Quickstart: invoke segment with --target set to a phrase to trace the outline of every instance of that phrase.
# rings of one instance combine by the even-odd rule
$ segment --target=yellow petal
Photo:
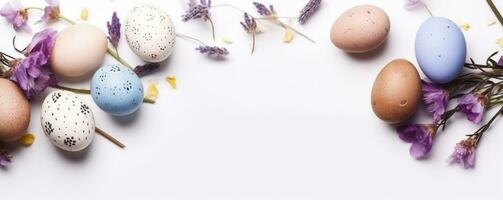
[[[158,98],[159,94],[159,92],[155,83],[151,83],[148,87],[147,91],[146,98],[153,100],[156,100]]]
[[[289,43],[293,40],[295,33],[289,28],[288,27],[285,31],[285,32],[283,40],[284,43]]]
[[[228,36],[223,37],[222,40],[225,44],[232,44],[233,42],[232,38],[231,37],[227,35]]]
[[[176,77],[173,75],[168,75],[166,78],[166,80],[170,85],[173,89],[176,89],[177,85],[176,81]]]
[[[20,140],[20,142],[24,145],[30,146],[29,145],[33,144],[33,143],[35,139],[35,135],[30,133],[26,133],[28,134],[23,135]]]
[[[497,38],[496,43],[500,48],[503,48],[503,37],[499,37],[501,38]]]
[[[460,23],[460,27],[465,31],[468,31],[471,27],[471,25],[465,22],[461,24]]]
[[[84,8],[81,10],[80,19],[86,21],[88,18],[89,12],[87,8]]]

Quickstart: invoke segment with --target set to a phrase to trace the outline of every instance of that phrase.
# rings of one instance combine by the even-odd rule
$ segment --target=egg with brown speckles
[[[344,51],[350,53],[364,53],[378,48],[386,39],[390,30],[390,21],[388,15],[381,8],[371,5],[360,5],[349,9],[339,16],[332,27],[330,36],[333,44]]]
[[[9,80],[5,79],[0,79],[0,141],[7,142],[15,141],[25,134],[30,122],[30,106],[28,100],[18,86],[13,82]]]
[[[125,26],[124,27],[126,39],[130,48],[137,55],[144,61],[154,63],[160,62],[166,60],[172,53],[174,49],[176,40],[176,34],[174,26],[170,17],[166,12],[158,7],[150,5],[135,6],[129,13],[125,22]]]
[[[69,78],[81,77],[92,74],[102,63],[107,52],[108,43],[106,34],[98,27],[93,25],[81,23],[73,25],[66,28],[57,35],[50,59],[51,69],[57,76]]]
[[[413,64],[404,59],[396,59],[387,64],[381,71],[377,77],[372,88],[371,99],[372,107],[375,114],[384,121],[390,123],[398,123],[403,122],[411,117],[416,111],[421,98],[421,81],[419,73]]]

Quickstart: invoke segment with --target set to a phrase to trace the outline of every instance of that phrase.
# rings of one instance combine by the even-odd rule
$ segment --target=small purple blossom
[[[205,19],[203,20],[209,19],[210,15],[209,8],[210,10],[211,4],[211,0],[205,1],[207,0],[200,0],[199,4],[194,0],[190,0],[188,4],[188,9],[182,17],[182,21],[186,22],[192,19]]]
[[[54,75],[51,71],[48,64],[49,57],[55,42],[56,33],[57,32],[51,29],[47,29],[36,34],[30,43],[27,58],[17,61],[10,79],[16,82],[23,91],[27,98],[31,101],[36,96],[45,90],[48,86],[55,85],[57,81]]]
[[[3,150],[0,150],[0,167],[5,167],[11,163],[12,156],[7,152]]]
[[[462,166],[466,169],[473,168],[475,164],[476,150],[476,139],[472,138],[468,138],[468,139],[462,141],[456,144],[454,151],[451,155],[448,161],[452,164],[456,163]]]
[[[30,31],[31,31],[31,28],[27,25],[28,15],[26,8],[24,8],[21,4],[19,0],[12,0],[8,2],[7,2],[0,11],[0,15],[6,18],[9,23],[13,24],[13,28],[17,31],[23,30]]]
[[[477,124],[481,122],[484,114],[485,112],[485,108],[488,100],[486,96],[479,94],[470,93],[461,97],[458,101],[458,107],[462,113],[466,115],[468,120],[472,122]]]
[[[109,37],[108,35],[108,39],[115,48],[117,48],[121,35],[121,24],[116,12],[114,12],[112,16],[112,18],[111,22],[107,22],[107,26]]]
[[[310,0],[306,5],[300,12],[300,17],[299,15],[298,22],[301,24],[305,24],[309,18],[311,18],[318,9],[320,7],[322,0]]]
[[[199,46],[199,47],[195,49],[200,52],[202,54],[204,54],[211,57],[218,58],[222,58],[228,55],[229,53],[229,51],[225,48],[218,47],[214,46]]]
[[[246,32],[251,33],[256,33],[257,28],[257,24],[255,18],[251,17],[248,13],[245,13],[244,16],[244,21],[240,23]]]
[[[407,9],[411,9],[423,4],[422,0],[405,0],[405,8]]]
[[[269,8],[264,5],[264,4],[257,2],[253,2],[253,3],[256,8],[258,13],[263,16],[272,16],[276,14],[276,13],[274,9],[273,5],[269,5]]]
[[[44,14],[41,19],[40,21],[47,22],[54,20],[59,18],[60,12],[59,4],[58,0],[47,0],[45,1],[49,4],[44,8]]]
[[[422,85],[423,101],[427,108],[427,111],[433,115],[434,122],[438,122],[441,118],[444,113],[445,113],[449,100],[449,93],[445,90],[432,83],[422,80]]]
[[[408,143],[412,144],[409,151],[411,156],[417,159],[424,158],[430,151],[432,147],[433,137],[436,133],[436,127],[432,124],[427,125],[419,124],[413,124],[411,125],[407,125],[398,127],[397,129],[400,139]]]
[[[160,64],[156,63],[148,63],[146,64],[137,66],[132,70],[140,77],[151,74],[157,70],[160,66]]]
[[[500,58],[497,63],[498,66],[503,67],[503,56],[501,57]]]

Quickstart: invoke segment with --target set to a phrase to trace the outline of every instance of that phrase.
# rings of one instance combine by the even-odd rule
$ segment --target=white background
[[[143,78],[145,87],[151,81],[157,81],[161,93],[157,105],[144,105],[138,113],[128,118],[114,118],[98,109],[90,97],[84,96],[93,107],[98,126],[110,132],[128,146],[123,151],[98,135],[86,153],[78,155],[61,152],[44,136],[39,124],[40,105],[45,94],[33,102],[30,131],[36,133],[36,140],[32,147],[15,149],[13,165],[0,171],[0,199],[218,199],[418,199],[435,198],[474,199],[501,199],[503,195],[503,137],[501,120],[490,130],[479,146],[475,170],[465,170],[446,161],[456,143],[478,128],[458,114],[445,132],[438,135],[428,160],[417,161],[408,156],[409,145],[399,140],[393,127],[382,122],[375,117],[370,107],[370,91],[376,75],[385,64],[395,58],[406,58],[415,63],[414,50],[415,32],[428,15],[425,9],[406,11],[401,0],[334,1],[325,0],[321,9],[306,26],[295,26],[316,40],[318,44],[312,44],[297,36],[292,44],[282,44],[283,31],[279,28],[265,24],[266,32],[258,36],[256,52],[252,57],[249,52],[251,39],[238,24],[243,14],[226,7],[212,9],[219,41],[215,44],[222,45],[221,38],[227,35],[235,42],[227,47],[232,53],[226,61],[212,61],[194,51],[196,43],[179,38],[174,53],[161,71],[154,75]],[[346,54],[335,48],[329,40],[329,32],[334,19],[346,9],[362,3],[370,3],[382,7],[390,15],[392,27],[387,43],[375,53],[355,56]],[[485,1],[454,0],[430,1],[426,1],[435,15],[448,17],[457,23],[468,22],[473,27],[465,33],[468,46],[468,56],[482,63],[494,51],[500,50],[495,42],[497,37],[503,36],[501,24],[488,26],[488,20],[495,19]],[[89,22],[104,28],[114,10],[118,11],[120,18],[124,20],[128,10],[141,2],[132,0],[63,1],[61,7],[63,14],[76,19],[84,6],[89,8]],[[181,22],[184,6],[181,0],[148,1],[158,5],[172,16],[178,32],[193,35],[213,45],[208,24],[201,21]],[[15,33],[2,18],[0,22],[0,50],[14,54],[10,41],[15,34],[19,36],[18,46],[24,46],[32,36],[26,33]],[[263,3],[273,3],[281,16],[296,16],[306,1],[269,0]],[[231,3],[255,14],[251,1],[214,0],[214,4]],[[122,38],[120,52],[130,63],[141,64]],[[169,74],[177,75],[179,88],[172,90],[163,79]],[[25,6],[44,5],[43,0],[24,0]],[[421,111],[416,120],[423,123],[430,121]],[[88,88],[87,82],[64,84]],[[41,14],[33,13],[30,22],[32,26]],[[60,29],[67,25],[61,22],[49,26]],[[33,25],[33,30],[40,30],[47,25]],[[108,56],[105,63],[116,62]],[[503,11],[503,2],[495,1]]]

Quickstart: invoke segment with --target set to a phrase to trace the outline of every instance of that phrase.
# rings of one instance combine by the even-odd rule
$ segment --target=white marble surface
[[[478,129],[458,115],[447,131],[437,137],[429,160],[415,161],[408,154],[409,145],[400,141],[392,127],[378,120],[370,110],[370,92],[374,79],[381,67],[394,58],[406,58],[414,62],[414,37],[419,25],[429,16],[425,10],[405,11],[400,0],[361,0],[343,1],[325,0],[319,13],[306,25],[298,28],[316,40],[318,44],[312,44],[298,37],[289,45],[282,44],[282,30],[273,26],[266,26],[267,32],[258,36],[256,55],[250,56],[249,51],[250,37],[243,32],[239,24],[242,14],[229,8],[222,7],[212,10],[217,31],[218,45],[223,45],[221,38],[227,35],[235,42],[227,46],[231,53],[227,61],[219,62],[210,60],[194,52],[195,43],[179,39],[174,53],[161,71],[143,79],[146,86],[150,81],[158,81],[160,96],[157,105],[143,105],[139,113],[127,118],[114,118],[99,110],[90,97],[85,97],[91,104],[100,127],[112,133],[128,146],[123,151],[99,136],[83,155],[68,155],[57,150],[44,135],[38,122],[42,97],[33,103],[30,130],[38,136],[32,147],[16,149],[14,163],[6,169],[0,170],[0,199],[203,199],[228,200],[245,199],[424,199],[430,198],[480,199],[501,199],[503,195],[503,146],[502,121],[498,121],[486,136],[478,149],[476,169],[466,171],[457,166],[449,166],[446,161],[454,146],[464,135]],[[333,47],[328,36],[330,28],[336,17],[346,9],[361,3],[372,3],[388,11],[392,25],[388,41],[376,54],[362,56],[348,55]],[[459,23],[468,22],[472,27],[466,34],[469,56],[482,63],[490,53],[500,50],[494,41],[503,34],[501,25],[487,26],[487,21],[494,18],[485,1],[454,0],[426,1],[435,15],[448,17]],[[89,7],[89,22],[104,27],[115,9],[123,21],[129,9],[141,1],[129,0],[104,1],[100,0],[78,1],[62,1],[62,13],[76,19],[83,7]],[[181,0],[150,0],[166,10],[173,17],[177,31],[198,37],[211,44],[209,26],[202,21],[180,22],[184,7]],[[305,2],[301,1],[268,0],[282,16],[295,16]],[[0,49],[14,54],[10,39],[15,34],[2,18],[0,22]],[[139,59],[131,52],[123,38],[119,52],[131,63],[140,64]],[[254,10],[250,1],[213,0],[214,4],[231,3],[251,12]],[[179,88],[172,90],[163,79],[169,74],[177,75]],[[31,36],[25,33],[18,33],[18,45],[25,44]],[[22,0],[25,5],[43,5],[43,0]],[[84,81],[66,84],[87,88],[88,83]],[[416,118],[421,122],[429,122],[423,113]],[[59,29],[65,27],[64,22],[49,25]],[[34,23],[39,15],[34,13],[30,24]],[[34,25],[34,30],[40,30],[44,25]],[[116,62],[108,56],[105,63]],[[503,1],[495,1],[503,10]]]

